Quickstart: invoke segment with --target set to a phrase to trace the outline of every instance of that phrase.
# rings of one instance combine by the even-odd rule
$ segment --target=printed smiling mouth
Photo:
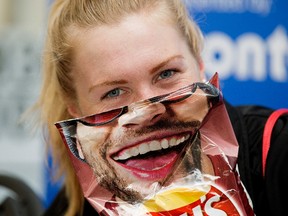
[[[121,164],[126,167],[128,167],[139,170],[146,171],[154,171],[159,170],[171,163],[175,162],[176,158],[190,140],[191,134],[179,134],[176,136],[168,137],[143,143],[139,145],[121,151],[117,153],[112,157],[117,163]]]

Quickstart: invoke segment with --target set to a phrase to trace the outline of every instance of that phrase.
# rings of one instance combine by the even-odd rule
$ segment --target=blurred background
[[[234,105],[247,104],[257,104],[274,108],[288,107],[288,19],[287,15],[288,1],[281,0],[184,0],[191,14],[204,32],[206,43],[203,55],[205,60],[207,74],[208,78],[218,71],[221,81],[221,86],[225,98]],[[23,124],[19,123],[21,114],[37,100],[41,79],[41,60],[43,41],[45,36],[47,15],[52,0],[0,0],[0,133],[0,174],[4,173],[18,177],[28,184],[40,198],[44,206],[48,206],[55,195],[60,184],[52,184],[47,167],[44,143],[40,131],[33,132]],[[0,187],[0,202],[7,192]]]
[[[50,3],[46,0],[0,0],[0,123],[0,174],[18,177],[31,187],[44,203],[46,202],[46,195],[45,188],[46,182],[44,174],[45,166],[45,149],[39,131],[32,132],[30,128],[19,122],[22,113],[35,102],[39,93],[41,76],[41,57],[47,14]],[[6,194],[12,192],[0,187],[0,203],[5,198]]]

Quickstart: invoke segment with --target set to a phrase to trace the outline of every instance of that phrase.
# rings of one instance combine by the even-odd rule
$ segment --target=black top
[[[266,168],[266,175],[265,180],[262,176],[262,139],[264,126],[267,119],[273,110],[258,106],[247,106],[233,107],[226,103],[227,110],[233,126],[235,134],[239,144],[238,165],[241,179],[251,198],[254,210],[257,216],[262,216],[270,215],[281,216],[287,214],[285,199],[288,194],[288,189],[287,185],[288,181],[288,170],[287,166],[288,162],[288,116],[286,115],[280,118],[273,129],[271,145],[267,159]],[[54,201],[44,214],[44,216],[63,216],[68,205],[64,187],[59,193]],[[99,215],[87,201],[85,200],[83,215]]]

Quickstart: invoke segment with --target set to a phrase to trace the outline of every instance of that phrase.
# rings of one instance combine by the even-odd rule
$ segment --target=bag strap
[[[284,109],[279,109],[274,111],[268,118],[264,128],[263,138],[262,147],[262,172],[263,178],[265,175],[266,161],[268,153],[270,147],[270,143],[272,134],[273,128],[278,119],[284,114],[288,114],[288,109],[282,108]]]

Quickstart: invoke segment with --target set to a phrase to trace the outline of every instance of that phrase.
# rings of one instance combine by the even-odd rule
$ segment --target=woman
[[[41,110],[42,123],[48,127],[49,135],[49,142],[55,162],[59,168],[59,175],[65,175],[64,190],[52,206],[47,212],[47,215],[89,215],[96,212],[85,200],[67,152],[54,123],[61,120],[86,116],[127,105],[134,102],[173,91],[192,82],[201,82],[205,81],[204,64],[201,57],[202,45],[202,36],[197,26],[189,16],[182,2],[178,0],[109,0],[105,1],[87,0],[55,0],[50,14],[47,38],[44,54],[44,82],[38,106]],[[258,208],[258,194],[254,195],[251,187],[244,176],[245,167],[239,162],[241,176],[243,171],[243,180],[249,190],[255,209]],[[162,114],[160,108],[151,120]],[[253,132],[253,136],[261,137],[261,132]],[[136,127],[130,122],[126,124],[127,128]],[[232,119],[238,115],[234,109]],[[238,138],[243,137],[242,130],[240,134],[236,134]],[[259,142],[253,144],[259,149]],[[255,157],[260,157],[260,150]],[[249,149],[247,145],[241,148]],[[250,129],[254,128],[252,123]],[[266,120],[261,120],[262,124]]]

